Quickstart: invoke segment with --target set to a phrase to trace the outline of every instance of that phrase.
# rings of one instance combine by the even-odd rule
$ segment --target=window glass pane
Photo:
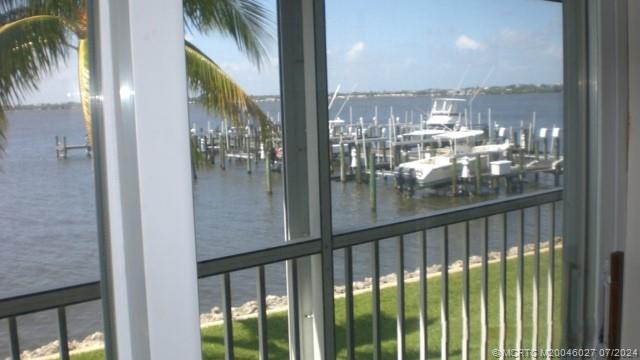
[[[332,153],[332,191],[334,232],[410,216],[426,215],[432,211],[555,186],[561,182],[560,175],[562,152],[559,134],[562,126],[562,8],[557,3],[542,1],[495,1],[483,0],[376,2],[326,0],[327,49]],[[375,161],[375,186],[370,186],[370,162]]]
[[[192,160],[194,167],[194,201],[197,253],[198,260],[202,261],[264,248],[280,244],[284,241],[283,192],[280,131],[279,66],[277,40],[276,1],[247,1],[250,7],[232,10],[245,21],[256,15],[253,23],[245,23],[251,30],[243,29],[250,41],[234,40],[232,22],[216,25],[232,15],[222,11],[211,2],[185,1],[185,30],[187,45],[187,72],[189,84],[189,116],[192,144]],[[219,277],[200,279],[199,284],[201,323],[209,326],[212,319],[219,321],[222,306]],[[231,287],[233,305],[244,311],[246,302],[256,299],[256,271],[252,269],[233,273]],[[264,274],[270,287],[275,283],[280,284],[276,292],[271,288],[268,294],[283,296],[282,282],[284,267],[280,264],[277,271],[268,271]],[[210,354],[212,339],[209,328],[203,331],[204,356],[218,356]]]
[[[281,171],[279,76],[277,50],[276,1],[248,1],[246,7],[223,9],[226,5],[214,6],[209,2],[185,1],[185,29],[187,45],[187,70],[190,100],[189,111],[193,149],[192,156],[194,167],[194,197],[196,221],[197,253],[199,261],[280,244],[284,240],[283,217],[283,193]],[[232,20],[235,15],[242,23],[236,28]]]
[[[37,2],[10,2],[15,4],[0,8],[0,59],[0,131],[5,135],[0,137],[3,148],[0,152],[0,299],[99,280],[95,196],[93,166],[90,148],[90,113],[82,110],[81,99],[88,99],[88,92],[84,93],[79,90],[88,86],[88,57],[80,56],[87,53],[89,20],[85,8],[68,8],[69,2],[55,2],[43,7]],[[19,317],[18,322],[22,350],[31,350],[57,339],[57,323],[55,310]],[[101,329],[101,308],[98,301],[67,308],[70,340],[80,340]],[[0,327],[0,358],[9,357],[8,334],[6,321]],[[23,7],[28,3],[32,5],[30,9]],[[48,15],[39,17],[32,14]]]

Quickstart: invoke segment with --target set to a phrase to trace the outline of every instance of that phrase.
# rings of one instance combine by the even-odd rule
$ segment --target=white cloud
[[[484,45],[481,43],[463,34],[458,37],[455,42],[456,47],[460,50],[471,50],[473,51],[480,50],[484,49]]]
[[[185,33],[185,40],[191,42],[193,41],[193,36],[189,33]]]
[[[365,46],[363,42],[362,41],[358,41],[347,51],[346,56],[347,61],[353,61],[357,59],[364,50]]]
[[[512,29],[508,28],[503,28],[499,30],[499,33],[500,37],[503,41],[510,42],[518,42],[523,40],[523,36],[518,32]]]

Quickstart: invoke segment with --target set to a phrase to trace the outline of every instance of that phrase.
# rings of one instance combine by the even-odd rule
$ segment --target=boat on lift
[[[435,149],[435,153],[426,152],[423,158],[413,161],[402,163],[395,169],[396,180],[402,183],[411,183],[419,187],[425,187],[434,186],[449,182],[454,173],[459,177],[468,174],[470,168],[475,167],[475,162],[480,159],[480,169],[488,169],[490,155],[504,152],[511,146],[508,142],[493,145],[476,145],[476,137],[484,135],[483,130],[460,128],[459,130],[449,131],[433,136],[436,140],[449,143],[447,147]]]

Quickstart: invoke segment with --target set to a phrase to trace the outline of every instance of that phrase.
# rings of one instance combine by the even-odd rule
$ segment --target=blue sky
[[[561,4],[539,0],[326,0],[328,77],[330,90],[341,84],[341,91],[348,91],[355,87],[357,91],[450,88],[484,85],[504,85],[514,83],[560,83],[562,79],[562,20]],[[212,58],[252,95],[277,94],[279,90],[276,31],[275,26],[271,29],[275,39],[268,45],[270,61],[259,70],[240,53],[230,39],[215,35],[189,34],[185,35]],[[25,103],[52,102],[77,100],[75,60],[70,58],[69,64],[43,81],[40,92],[28,96]],[[265,1],[265,5],[275,20],[275,1]]]

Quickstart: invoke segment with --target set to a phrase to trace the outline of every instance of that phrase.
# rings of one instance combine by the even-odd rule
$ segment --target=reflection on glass
[[[275,1],[205,2],[191,0],[184,3],[186,18],[185,22],[187,71],[190,102],[189,111],[191,134],[198,259],[209,259],[275,245],[283,242],[283,194],[280,170],[282,153],[279,134],[279,78],[277,52]]]
[[[327,51],[330,109],[330,126],[333,215],[334,232],[410,216],[427,215],[431,211],[559,185],[562,171],[562,48],[561,7],[554,3],[523,1],[408,1],[397,3],[343,2],[328,0],[326,6]]]

